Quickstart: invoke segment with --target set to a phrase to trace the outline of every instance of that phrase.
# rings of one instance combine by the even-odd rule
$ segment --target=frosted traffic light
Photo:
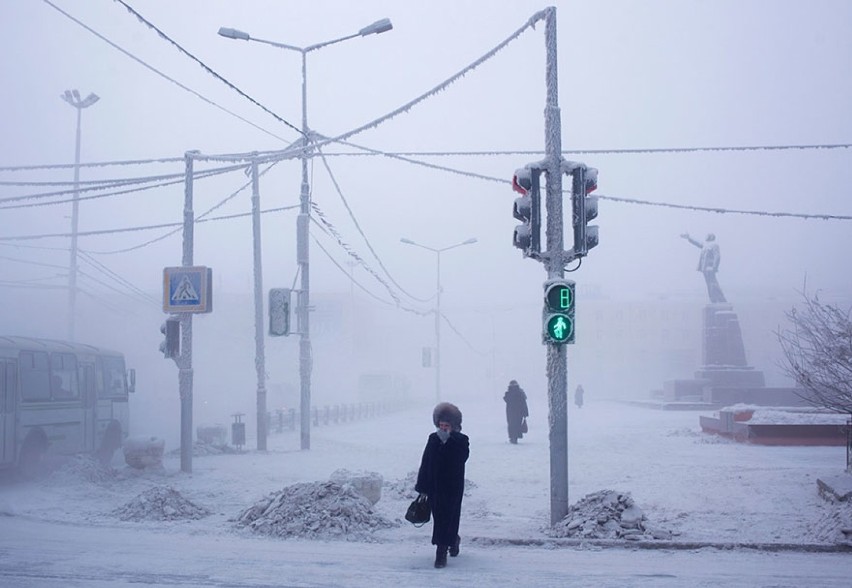
[[[539,178],[542,170],[537,168],[524,167],[515,171],[512,183],[513,190],[522,195],[515,199],[513,206],[513,217],[523,223],[515,227],[513,237],[513,245],[524,251],[525,256],[535,255],[541,251],[540,242],[541,223]]]
[[[572,200],[574,243],[574,253],[577,258],[587,255],[588,251],[598,245],[599,240],[598,233],[598,226],[594,225],[590,226],[587,223],[598,216],[598,197],[588,195],[597,188],[598,169],[587,167],[583,164],[579,164],[572,170]]]
[[[274,288],[269,290],[269,300],[268,304],[269,314],[269,336],[285,336],[290,334],[290,299],[291,290],[286,288]]]
[[[170,317],[163,322],[159,330],[163,334],[164,338],[159,347],[165,358],[177,358],[180,354],[180,319],[176,317]]]

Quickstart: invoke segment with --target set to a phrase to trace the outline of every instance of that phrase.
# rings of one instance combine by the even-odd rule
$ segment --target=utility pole
[[[71,247],[69,273],[69,283],[68,338],[72,342],[75,338],[76,296],[77,288],[77,254],[79,191],[79,176],[81,141],[81,116],[82,110],[96,103],[100,98],[95,94],[91,92],[85,99],[81,99],[79,91],[75,89],[65,91],[60,97],[77,110],[76,124],[76,138],[74,176],[74,192],[72,206],[71,229]]]
[[[256,158],[252,158],[251,163],[253,248],[255,327],[255,340],[256,354],[255,361],[257,381],[256,405],[257,413],[257,450],[267,450],[267,400],[264,339],[263,316],[263,294],[261,248],[261,231],[258,163]]]
[[[296,314],[300,336],[299,359],[300,389],[300,442],[302,451],[310,449],[311,409],[311,383],[312,357],[310,337],[310,288],[309,255],[310,191],[308,168],[312,141],[308,125],[307,110],[307,54],[327,46],[358,37],[362,37],[386,32],[394,28],[389,19],[385,18],[364,27],[356,33],[305,47],[300,47],[252,37],[246,32],[227,27],[220,27],[218,34],[227,38],[258,42],[282,49],[294,51],[301,53],[302,75],[301,97],[302,101],[302,116],[301,131],[302,135],[300,209],[297,219],[297,260],[300,276],[300,289],[298,293]]]
[[[186,473],[192,473],[193,374],[192,361],[192,313],[183,312],[179,315],[181,326],[181,335],[180,356],[175,360],[179,370],[180,415],[181,429],[180,435],[181,443],[180,453],[181,470]],[[185,157],[185,198],[183,220],[182,251],[182,266],[189,267],[193,266],[194,247],[193,172],[194,163],[193,154],[198,152],[186,152]]]

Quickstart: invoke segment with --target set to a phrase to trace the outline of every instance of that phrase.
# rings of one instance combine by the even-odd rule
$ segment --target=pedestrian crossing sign
[[[182,266],[180,267],[165,267],[163,274],[163,311],[169,313],[207,313],[212,312],[212,269],[204,266]]]

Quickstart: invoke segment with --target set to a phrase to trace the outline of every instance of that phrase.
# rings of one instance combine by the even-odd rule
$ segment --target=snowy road
[[[300,452],[298,435],[293,432],[271,436],[269,451],[197,457],[192,475],[181,474],[177,456],[168,456],[164,472],[133,472],[120,465],[112,475],[92,478],[91,471],[72,466],[33,483],[0,483],[0,588],[140,586],[281,587],[433,587],[437,586],[534,587],[849,587],[852,553],[809,552],[809,547],[832,547],[830,531],[845,522],[817,495],[816,478],[841,472],[843,447],[765,447],[741,445],[700,434],[697,414],[649,410],[599,400],[569,413],[571,503],[592,492],[608,488],[630,491],[653,524],[674,530],[679,549],[658,549],[532,546],[523,543],[548,540],[542,529],[548,518],[548,446],[541,402],[532,401],[532,429],[519,445],[509,445],[500,404],[466,402],[465,429],[471,436],[473,448],[466,477],[472,485],[463,505],[462,553],[443,570],[434,570],[428,528],[416,529],[401,520],[407,500],[394,491],[415,468],[431,425],[429,407],[315,429],[312,450]],[[375,532],[375,542],[265,537],[235,528],[234,517],[263,496],[295,483],[325,480],[340,467],[381,472],[387,484],[376,507],[378,514],[401,524]],[[168,487],[213,513],[201,519],[123,521],[114,513],[147,489]],[[686,548],[705,543],[797,544],[802,550]]]
[[[418,587],[452,585],[464,586],[607,587],[780,587],[849,587],[850,554],[810,553],[777,553],[707,549],[690,551],[608,549],[602,550],[553,549],[510,547],[469,547],[444,570],[432,569],[428,548],[421,543],[393,547],[389,558],[387,545],[339,542],[288,542],[239,536],[214,536],[108,527],[82,529],[76,525],[37,521],[7,516],[0,520],[0,585],[19,588],[136,586],[231,587]]]

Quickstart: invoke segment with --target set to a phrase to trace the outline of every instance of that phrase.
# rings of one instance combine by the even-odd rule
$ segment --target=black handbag
[[[429,503],[428,497],[424,495],[420,495],[416,499],[412,501],[407,510],[405,515],[405,519],[417,527],[423,526],[430,521],[431,511],[431,507]]]
[[[521,428],[521,432],[525,434],[526,433],[528,433],[528,427],[526,417],[524,417],[522,421]]]

